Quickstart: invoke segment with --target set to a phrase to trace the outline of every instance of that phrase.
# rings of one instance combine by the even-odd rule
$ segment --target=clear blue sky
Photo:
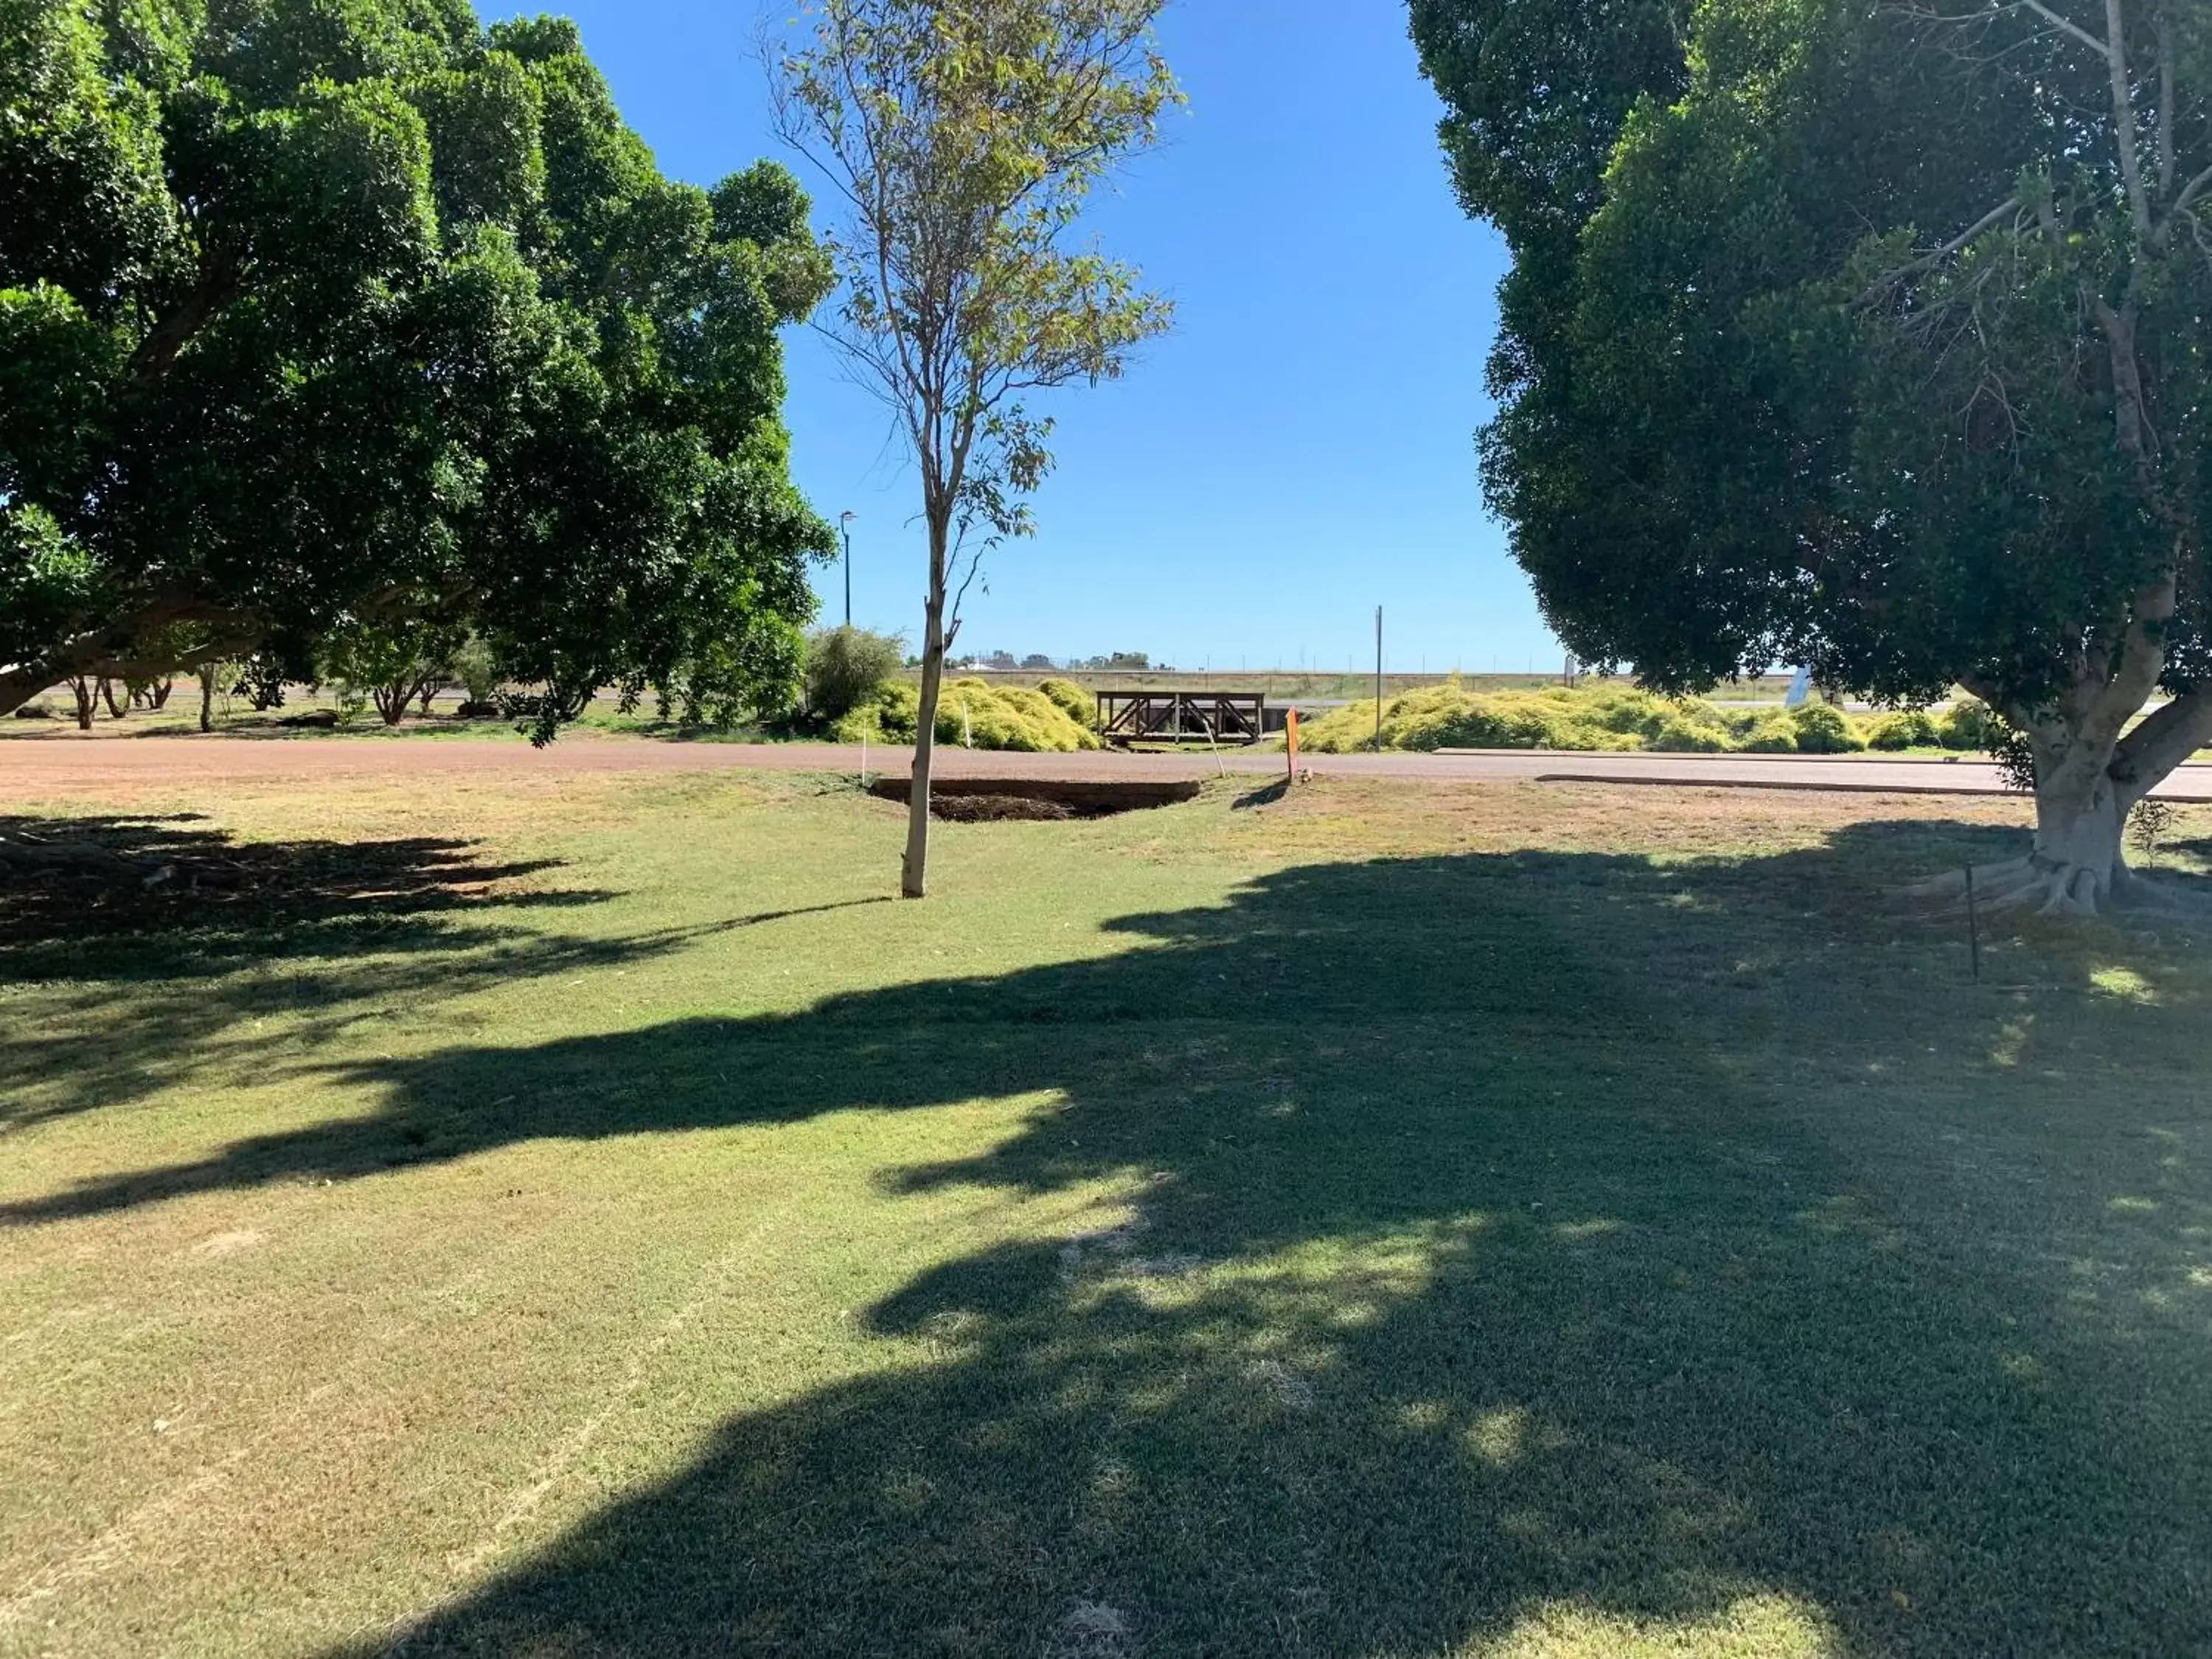
[[[1131,648],[1188,667],[1371,664],[1374,607],[1385,606],[1393,670],[1551,666],[1559,655],[1480,500],[1472,435],[1490,411],[1481,380],[1505,254],[1496,235],[1459,213],[1434,137],[1437,101],[1419,75],[1402,7],[1390,0],[1271,0],[1265,5],[1179,0],[1163,18],[1162,44],[1190,100],[1164,147],[1143,159],[1095,215],[1103,242],[1179,302],[1179,326],[1116,384],[1056,399],[1058,469],[1036,503],[1040,534],[990,556],[988,594],[971,596],[959,648],[1073,655]],[[625,115],[672,174],[706,185],[777,149],[768,125],[762,72],[750,56],[754,0],[577,0],[518,6],[501,1],[490,14],[556,9],[576,18]],[[803,330],[789,337],[790,419],[799,483],[825,516],[854,511],[854,621],[917,636],[924,568],[915,478],[878,404],[845,382],[825,345]],[[817,578],[827,621],[842,614],[842,578],[834,567]]]

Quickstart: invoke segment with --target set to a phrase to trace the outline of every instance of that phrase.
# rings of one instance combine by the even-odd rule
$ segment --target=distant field
[[[2021,804],[1328,781],[1285,799],[1220,784],[1191,805],[1085,823],[945,826],[931,903],[891,903],[901,811],[828,778],[486,776],[10,799],[11,825],[94,834],[173,872],[106,890],[53,878],[0,890],[0,1655],[349,1655],[1451,1656],[1453,1659],[2178,1654],[2212,1651],[2212,1113],[2205,1096],[2212,952],[2172,928],[1995,934],[1975,985],[1962,922],[1885,903],[1899,878],[2017,847]],[[2191,810],[2173,858],[2201,870],[2212,812]]]

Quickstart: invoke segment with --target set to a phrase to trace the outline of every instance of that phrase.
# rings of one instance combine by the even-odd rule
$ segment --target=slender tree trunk
[[[112,718],[121,720],[127,714],[129,706],[127,701],[119,704],[116,695],[114,680],[103,675],[98,680],[98,690]]]
[[[173,678],[164,676],[151,682],[149,693],[151,708],[156,711],[164,710],[173,690]]]
[[[82,675],[72,677],[68,682],[75,699],[77,723],[80,730],[89,732],[93,727],[97,694],[91,679]]]
[[[927,896],[927,863],[931,823],[931,781],[936,724],[947,644],[945,635],[946,579],[950,526],[949,508],[929,511],[930,568],[916,743],[911,777],[908,831],[902,867],[902,896],[913,900]]]
[[[201,691],[198,728],[204,733],[212,732],[212,717],[217,672],[217,665],[206,663],[198,671]]]

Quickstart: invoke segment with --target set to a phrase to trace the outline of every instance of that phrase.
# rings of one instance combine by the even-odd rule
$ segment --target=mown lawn
[[[0,886],[0,1654],[1066,1655],[2149,1655],[2212,1651],[2211,940],[2114,927],[1996,937],[1972,983],[1963,926],[1885,903],[1896,879],[2012,846],[2017,805],[1563,787],[1322,784],[1284,803],[1236,795],[1097,823],[947,827],[934,902],[890,904],[898,810],[811,780],[487,780],[437,798],[394,782],[158,800],[17,803],[16,819],[85,817],[179,872],[128,893]]]

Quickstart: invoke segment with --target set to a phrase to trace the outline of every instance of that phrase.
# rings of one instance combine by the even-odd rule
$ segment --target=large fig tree
[[[2212,7],[2181,0],[1415,0],[1413,22],[1426,69],[1449,104],[1444,136],[1468,207],[1499,224],[1516,253],[1492,375],[1502,411],[1481,440],[1486,484],[1553,625],[1577,654],[1678,690],[1801,660],[1830,684],[1893,701],[1927,699],[1961,684],[2001,711],[2033,768],[2038,821],[2033,854],[1999,877],[2001,896],[2079,912],[2130,890],[2120,837],[2130,807],[2212,735],[2212,605],[2202,532],[2212,495]]]
[[[333,629],[477,629],[515,673],[545,684],[540,736],[599,685],[651,686],[708,714],[787,694],[811,605],[805,569],[832,541],[788,481],[778,327],[807,314],[830,280],[794,181],[763,165],[707,191],[667,180],[619,116],[571,24],[544,18],[482,27],[465,0],[0,0],[0,713],[69,677],[131,677],[254,654],[305,665]]]

